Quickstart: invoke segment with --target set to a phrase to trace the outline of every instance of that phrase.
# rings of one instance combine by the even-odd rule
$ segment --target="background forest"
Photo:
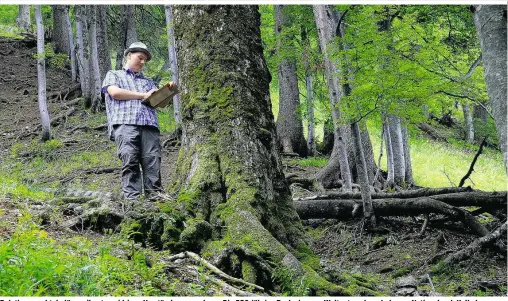
[[[506,66],[506,6],[426,5],[262,5],[258,7],[194,7],[145,5],[0,5],[0,63],[6,67],[0,86],[0,295],[213,295],[218,294],[361,295],[506,295],[506,69],[499,71],[494,65]],[[183,90],[170,107],[157,110],[163,144],[163,184],[167,192],[157,202],[129,212],[119,211],[120,163],[106,133],[106,113],[100,89],[107,70],[122,68],[123,50],[136,41],[145,42],[153,55],[143,72],[161,86],[169,81],[179,82]],[[504,50],[495,47],[496,33],[504,37]]]

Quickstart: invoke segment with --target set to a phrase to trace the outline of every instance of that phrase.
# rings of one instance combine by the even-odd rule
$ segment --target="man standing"
[[[117,153],[122,162],[122,188],[125,199],[134,200],[141,196],[144,187],[144,195],[148,198],[154,193],[162,190],[160,173],[161,155],[158,120],[155,109],[140,102],[149,97],[157,88],[154,82],[145,76],[141,71],[145,63],[151,59],[151,54],[144,43],[134,42],[124,52],[124,65],[122,69],[108,71],[103,82],[102,90],[105,95],[108,124],[108,130],[110,139],[116,142],[118,149]],[[175,87],[175,83],[170,82],[170,88]]]

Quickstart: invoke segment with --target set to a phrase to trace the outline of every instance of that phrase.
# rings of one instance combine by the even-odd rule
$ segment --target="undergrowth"
[[[157,263],[157,256],[150,265],[147,259],[158,255],[148,249],[135,248],[131,241],[127,241],[121,234],[96,241],[80,237],[69,238],[57,241],[35,223],[29,215],[25,214],[20,219],[15,233],[8,239],[0,241],[0,295],[9,296],[25,296],[58,295],[62,296],[81,295],[91,296],[108,295],[171,295],[176,283],[170,283],[166,276],[162,265]]]

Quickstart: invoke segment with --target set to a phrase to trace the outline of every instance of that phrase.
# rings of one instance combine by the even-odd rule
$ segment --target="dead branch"
[[[494,231],[483,236],[475,240],[465,248],[457,252],[450,255],[432,268],[427,274],[437,274],[441,272],[448,267],[454,264],[458,263],[471,257],[475,253],[484,247],[496,241],[501,235],[506,234],[507,228],[507,221],[504,224]]]
[[[66,89],[59,91],[50,93],[47,98],[49,99],[58,98],[56,97],[62,98],[62,94],[66,96],[80,89],[80,83],[73,85],[75,86],[67,87]]]
[[[172,256],[168,258],[169,261],[173,261],[177,259],[183,259],[187,258],[192,259],[198,263],[205,266],[214,273],[223,278],[232,282],[254,288],[260,291],[264,291],[265,289],[255,284],[250,283],[245,281],[241,279],[235,278],[225,273],[198,255],[190,251],[186,251]]]
[[[468,171],[465,176],[461,179],[459,184],[458,187],[462,187],[463,186],[465,181],[469,178],[474,169],[474,166],[479,156],[482,152],[484,146],[486,145],[487,137],[484,137],[484,138],[481,143],[478,151],[473,159],[473,160]]]

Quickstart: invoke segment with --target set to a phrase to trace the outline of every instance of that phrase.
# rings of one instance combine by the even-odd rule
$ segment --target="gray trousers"
[[[122,188],[125,199],[135,199],[142,195],[142,188],[144,188],[144,195],[148,198],[155,192],[162,191],[160,170],[161,162],[161,152],[159,131],[156,127],[150,126],[126,125],[113,125],[115,141],[118,148],[117,152],[118,156],[122,162]]]

